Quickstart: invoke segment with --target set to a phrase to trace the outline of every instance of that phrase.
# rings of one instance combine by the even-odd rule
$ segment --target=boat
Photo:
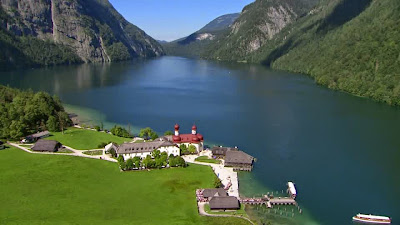
[[[360,213],[353,217],[353,221],[364,223],[373,224],[391,224],[391,220],[389,217],[383,216],[368,215],[362,214],[361,215]]]
[[[295,186],[293,182],[288,182],[287,184],[288,188],[288,192],[291,198],[295,199],[297,195],[297,192]]]

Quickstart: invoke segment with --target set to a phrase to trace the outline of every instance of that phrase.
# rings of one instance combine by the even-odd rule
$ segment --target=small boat
[[[287,184],[288,188],[288,192],[291,198],[295,199],[297,195],[297,192],[295,186],[293,182],[288,182]]]
[[[391,220],[389,217],[383,216],[368,215],[362,214],[357,214],[357,215],[353,217],[353,221],[364,223],[373,224],[391,224]]]

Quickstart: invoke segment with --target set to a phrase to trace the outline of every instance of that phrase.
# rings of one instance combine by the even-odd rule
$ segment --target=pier
[[[269,208],[271,208],[275,205],[297,205],[297,203],[295,200],[295,199],[288,197],[278,197],[276,198],[272,197],[268,197],[266,194],[264,197],[260,198],[247,198],[241,199],[241,203],[243,204],[254,205],[265,205]]]

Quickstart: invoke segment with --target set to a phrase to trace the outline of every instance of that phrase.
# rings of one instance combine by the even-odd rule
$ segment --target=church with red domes
[[[175,131],[173,136],[169,136],[163,137],[168,139],[168,141],[170,141],[178,145],[184,144],[188,147],[191,145],[195,146],[197,150],[197,152],[199,152],[203,151],[204,143],[204,139],[202,134],[197,133],[197,126],[195,125],[192,126],[192,130],[191,133],[187,134],[181,134],[179,131],[180,127],[178,123],[174,126]]]

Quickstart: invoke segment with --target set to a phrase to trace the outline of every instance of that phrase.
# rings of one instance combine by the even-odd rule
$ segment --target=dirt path
[[[14,143],[8,142],[8,144],[12,146],[20,149],[32,154],[36,154],[53,155],[64,155],[81,157],[88,158],[105,160],[113,162],[117,162],[118,161],[106,155],[97,155],[95,156],[87,155],[83,153],[84,151],[77,150],[67,146],[63,146],[67,149],[72,151],[74,153],[61,153],[43,152],[38,152],[32,151],[27,148]],[[84,150],[87,151],[94,151],[92,150]],[[95,149],[93,150],[97,150],[99,149]]]

